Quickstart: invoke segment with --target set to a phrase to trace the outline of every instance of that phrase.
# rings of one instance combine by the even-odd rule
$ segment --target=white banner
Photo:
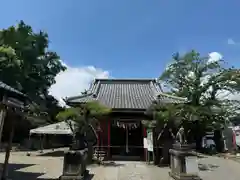
[[[147,137],[148,151],[154,152],[153,151],[153,134],[151,130],[148,130],[147,133]]]

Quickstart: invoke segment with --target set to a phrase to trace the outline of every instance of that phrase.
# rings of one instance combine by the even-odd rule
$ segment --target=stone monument
[[[196,146],[193,144],[187,144],[183,127],[181,127],[178,132],[176,136],[177,143],[173,144],[173,149],[170,149],[170,166],[171,170],[169,173],[170,178],[173,180],[201,180],[198,174],[198,168],[197,157],[196,153],[193,152],[193,148]]]

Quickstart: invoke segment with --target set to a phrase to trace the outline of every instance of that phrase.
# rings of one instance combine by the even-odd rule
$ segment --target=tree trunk
[[[166,140],[163,145],[162,150],[162,157],[160,161],[160,165],[169,165],[170,161],[170,158],[169,151],[172,147],[173,143],[169,138],[169,141]]]

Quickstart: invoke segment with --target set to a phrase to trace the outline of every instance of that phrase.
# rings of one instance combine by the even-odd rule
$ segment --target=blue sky
[[[96,0],[8,0],[0,3],[6,8],[1,8],[0,15],[0,28],[5,28],[16,23],[19,20],[23,20],[37,30],[41,29],[48,32],[51,42],[50,48],[55,51],[60,55],[62,60],[72,67],[79,67],[92,66],[110,72],[110,75],[117,78],[141,78],[158,77],[166,66],[170,59],[172,54],[177,51],[185,52],[191,49],[195,49],[206,55],[208,52],[220,52],[228,62],[233,65],[240,66],[239,60],[240,54],[240,23],[239,21],[240,13],[239,9],[240,5],[240,0],[202,0],[200,1],[192,0]]]

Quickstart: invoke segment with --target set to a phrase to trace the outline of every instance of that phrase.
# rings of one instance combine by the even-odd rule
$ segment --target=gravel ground
[[[26,156],[26,152],[14,152],[11,154],[9,168],[9,177],[13,180],[47,180],[54,179],[58,178],[61,174],[62,170],[63,158],[60,152],[54,151],[55,155],[51,154],[51,156],[38,156],[38,153],[33,153],[32,156]],[[171,179],[168,176],[169,168],[160,168],[155,166],[149,165],[143,162],[123,162],[118,161],[114,163],[109,163],[104,166],[93,165],[87,169],[90,169],[90,174],[92,174],[92,180],[158,180],[167,180]],[[217,157],[208,157],[199,159],[200,175],[203,180],[211,180],[215,179],[222,180],[238,180],[240,176],[240,163],[229,159],[225,159]],[[0,162],[3,163],[4,158],[4,154],[0,152]]]
[[[226,159],[212,156],[213,157],[209,157],[205,158],[199,160],[199,165],[200,163],[203,167],[204,168],[200,168],[200,175],[203,180],[215,180],[213,179],[222,180],[238,180],[240,176],[240,170],[239,172],[240,167],[240,163],[234,161],[230,159]]]

